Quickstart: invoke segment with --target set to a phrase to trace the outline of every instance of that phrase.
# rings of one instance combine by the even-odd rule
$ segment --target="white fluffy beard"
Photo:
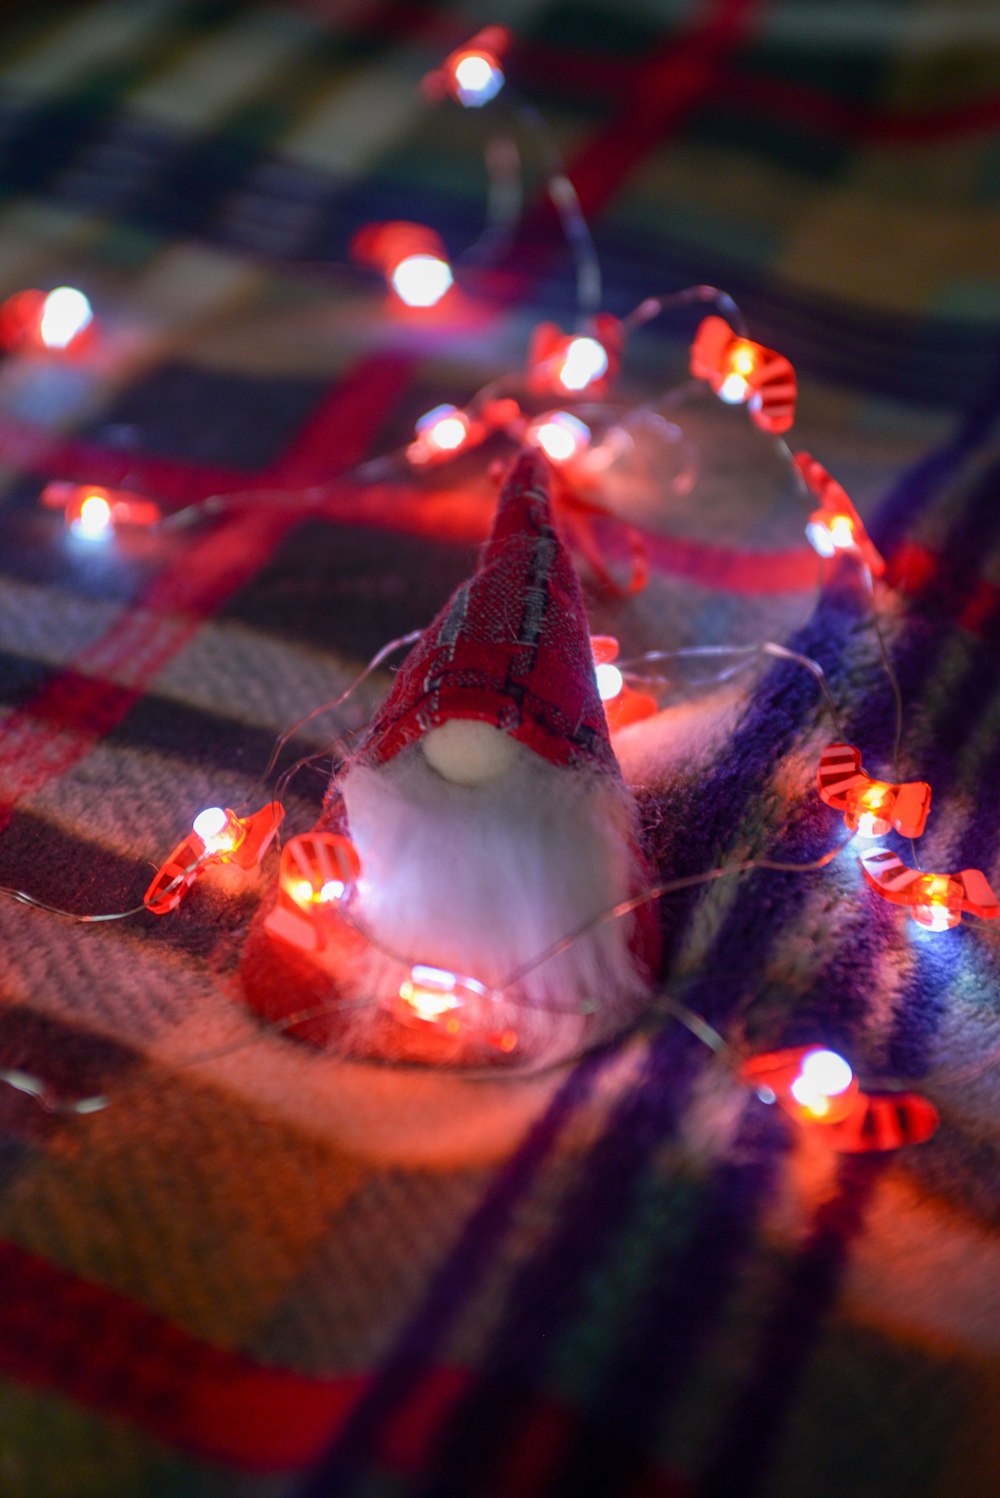
[[[381,768],[352,767],[337,786],[363,870],[354,916],[375,942],[348,985],[353,994],[392,1003],[414,962],[444,968],[497,989],[520,966],[532,964],[551,946],[638,891],[642,883],[631,796],[623,784],[604,774],[554,767],[521,745],[506,772],[482,786],[455,785],[430,767],[418,743]],[[630,949],[635,917],[631,915],[592,926],[564,951],[532,967],[490,1007],[497,1026],[512,1025],[518,1037],[517,1062],[545,1063],[608,1035],[639,1011],[649,983]]]

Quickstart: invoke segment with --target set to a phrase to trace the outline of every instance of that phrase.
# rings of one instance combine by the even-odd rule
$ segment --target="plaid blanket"
[[[741,300],[754,336],[792,357],[801,381],[799,435],[848,488],[890,566],[879,617],[903,696],[902,770],[934,785],[926,866],[996,873],[1000,856],[1000,547],[996,226],[999,35],[987,4],[802,7],[789,0],[517,0],[492,17],[477,4],[97,0],[6,12],[0,54],[0,293],[70,282],[91,295],[101,331],[86,359],[8,358],[0,368],[0,881],[59,907],[90,914],[131,908],[197,808],[250,797],[278,732],[342,690],[385,641],[427,623],[469,569],[489,520],[490,489],[475,459],[409,484],[363,478],[356,465],[406,441],[418,414],[520,365],[534,323],[572,318],[573,273],[527,146],[528,214],[508,257],[492,271],[472,263],[461,313],[424,325],[387,318],[380,288],[343,262],[363,223],[400,217],[431,223],[457,258],[480,232],[491,112],[427,107],[418,79],[488,19],[515,29],[511,75],[551,124],[596,237],[610,313],[695,282],[720,285]],[[664,988],[730,1036],[760,1048],[825,1039],[869,1074],[912,1079],[942,1110],[939,1135],[911,1153],[837,1158],[737,1087],[691,1035],[660,1014],[625,1041],[548,1076],[502,1083],[344,1063],[265,1029],[240,1001],[239,954],[275,872],[204,879],[173,916],[91,925],[0,901],[0,1065],[45,1078],[51,1097],[109,1096],[106,1111],[67,1116],[0,1089],[0,1491],[15,1498],[625,1495],[646,1498],[937,1498],[1000,1492],[996,942],[987,926],[924,934],[869,892],[849,855],[813,875],[754,872],[664,900]],[[594,620],[634,651],[775,638],[821,662],[869,769],[890,772],[896,712],[863,593],[847,578],[819,592],[796,505],[765,442],[732,411],[703,402],[684,421],[702,456],[696,501],[646,485],[633,517],[650,532],[651,586],[632,600],[594,599]],[[814,797],[815,764],[831,734],[811,678],[787,660],[731,684],[673,680],[661,718],[631,731],[622,753],[664,879],[758,854],[803,862],[832,846],[834,818]],[[172,511],[210,495],[330,485],[327,503],[238,503],[205,523],[86,549],[37,501],[47,478],[127,485]],[[683,380],[693,318],[677,313],[636,334],[627,351],[625,385],[638,400]],[[383,672],[288,750],[303,754],[370,719],[390,680]],[[324,778],[303,774],[286,797],[291,831],[316,820]]]

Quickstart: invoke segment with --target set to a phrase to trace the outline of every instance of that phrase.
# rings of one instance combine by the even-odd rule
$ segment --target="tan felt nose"
[[[431,767],[446,780],[459,785],[473,786],[489,782],[504,774],[512,764],[517,754],[517,744],[508,734],[484,722],[456,719],[428,731],[421,740],[422,751]]]

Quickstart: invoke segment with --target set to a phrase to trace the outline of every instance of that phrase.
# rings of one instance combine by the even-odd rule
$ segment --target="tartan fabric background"
[[[537,206],[500,270],[473,272],[462,317],[427,331],[387,320],[379,290],[342,262],[361,223],[398,216],[431,223],[457,255],[481,227],[486,116],[424,106],[413,87],[449,48],[494,19],[517,31],[512,72],[555,130],[598,242],[610,312],[696,281],[722,285],[742,302],[755,336],[792,357],[801,379],[799,436],[853,493],[891,567],[882,617],[905,698],[904,770],[934,784],[926,866],[999,868],[1000,842],[1000,560],[997,210],[1000,34],[992,5],[724,0],[480,4],[109,2],[7,11],[0,36],[0,293],[68,281],[89,291],[104,331],[87,361],[6,360],[0,370],[0,880],[84,913],[130,907],[199,806],[248,796],[279,731],[345,686],[383,642],[428,621],[470,568],[489,505],[474,463],[468,492],[347,480],[323,513],[251,504],[198,528],[83,551],[36,502],[46,477],[128,483],[173,509],[214,492],[320,484],[404,440],[419,412],[519,365],[533,323],[573,315],[571,265],[549,216]],[[669,989],[729,1032],[769,1045],[825,1038],[874,1071],[920,1079],[944,1115],[936,1140],[903,1156],[832,1160],[729,1085],[686,1032],[653,1023],[623,1044],[550,1076],[502,1085],[341,1064],[264,1032],[238,1001],[241,944],[273,878],[204,880],[174,916],[89,927],[0,902],[0,1064],[41,1073],[58,1092],[115,1096],[107,1112],[67,1119],[0,1091],[0,1491],[15,1498],[562,1495],[938,1498],[1000,1492],[1000,1203],[995,1072],[972,1076],[999,1043],[995,939],[976,927],[933,938],[872,901],[849,857],[816,876],[757,874],[677,896],[663,910]],[[819,595],[797,508],[739,414],[702,404],[689,417],[704,454],[701,500],[655,507],[654,583],[638,600],[594,610],[631,648],[778,637],[822,661],[869,767],[889,768],[894,714],[862,596],[846,582]],[[661,723],[623,751],[665,877],[757,853],[810,859],[833,837],[811,783],[828,728],[805,673],[778,663],[738,691],[674,696]],[[626,378],[639,397],[681,379],[693,321],[676,316],[633,339]],[[288,798],[292,831],[311,825],[324,788],[318,778]],[[363,686],[348,726],[370,717],[389,677]]]

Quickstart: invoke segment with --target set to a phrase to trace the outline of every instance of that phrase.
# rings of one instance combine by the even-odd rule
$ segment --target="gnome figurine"
[[[476,1029],[527,1062],[542,1064],[607,1036],[638,1012],[648,992],[656,949],[656,919],[648,906],[612,919],[600,919],[649,884],[638,845],[635,807],[614,755],[600,698],[580,583],[550,514],[548,466],[537,453],[525,450],[517,459],[500,493],[494,524],[474,575],[457,590],[405,659],[387,699],[330,786],[322,826],[351,838],[362,868],[351,910],[352,925],[363,935],[336,987],[366,1009],[407,1022],[398,999],[430,984],[432,1018],[445,1016],[462,1042],[452,1060],[470,1059],[481,1049],[456,1011],[477,995]]]

